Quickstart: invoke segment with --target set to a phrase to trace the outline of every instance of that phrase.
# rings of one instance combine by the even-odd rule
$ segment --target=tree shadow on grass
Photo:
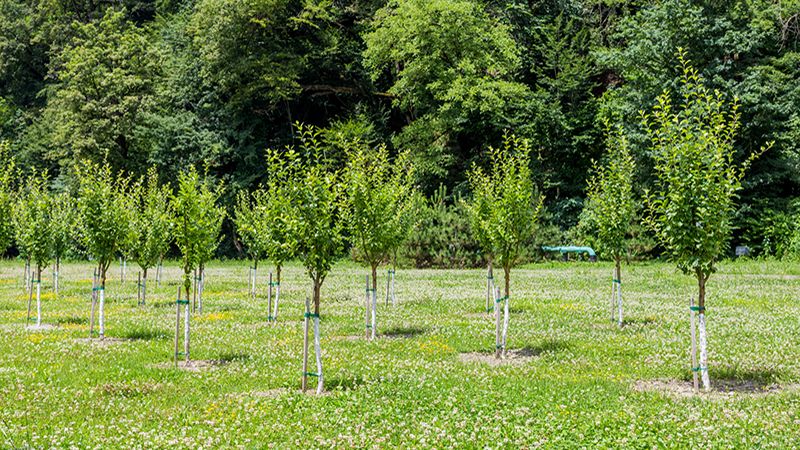
[[[242,362],[247,361],[251,359],[251,355],[241,352],[231,352],[227,353],[220,354],[220,355],[214,360],[221,364],[225,364],[233,362]]]
[[[65,317],[58,317],[55,321],[55,325],[79,325],[88,324],[88,318],[79,316],[69,316]]]
[[[510,348],[506,351],[510,358],[531,358],[540,356],[545,354],[556,353],[570,348],[571,346],[567,341],[559,340],[549,339],[543,341],[537,345],[527,345],[520,348]],[[477,353],[490,355],[494,355],[495,351],[492,349],[482,349]]]
[[[324,386],[326,391],[344,390],[345,391],[355,389],[366,384],[366,380],[360,376],[335,376],[337,377],[324,378]],[[316,385],[316,381],[312,378],[309,382],[309,385]]]
[[[419,335],[423,334],[427,332],[426,328],[411,326],[399,326],[390,328],[382,332],[381,335],[392,338],[412,338]]]
[[[788,374],[781,370],[770,368],[742,368],[728,365],[719,368],[713,367],[710,368],[709,375],[713,391],[724,393],[761,393],[781,390],[781,380],[785,380]],[[692,374],[686,373],[682,378],[683,382],[692,382]]]
[[[628,318],[623,320],[623,327],[636,327],[634,328],[650,326],[659,322],[653,317],[645,317],[641,318]]]
[[[123,333],[122,337],[132,340],[162,340],[171,337],[169,333],[157,329],[139,328],[135,328],[137,329],[128,330],[124,333]]]

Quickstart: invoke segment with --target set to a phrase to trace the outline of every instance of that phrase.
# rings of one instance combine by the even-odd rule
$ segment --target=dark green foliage
[[[744,180],[731,244],[747,243],[759,251],[781,225],[762,225],[790,207],[800,189],[800,1],[713,2],[705,0],[547,0],[532,2],[520,0],[121,0],[117,1],[5,0],[0,3],[0,140],[6,140],[18,166],[29,172],[48,171],[57,192],[77,186],[74,167],[85,158],[136,179],[155,165],[161,182],[174,183],[187,166],[201,167],[228,186],[219,201],[231,211],[239,192],[271,182],[265,148],[280,149],[299,143],[295,122],[315,125],[328,142],[330,163],[339,170],[345,162],[343,142],[357,138],[375,147],[385,144],[391,158],[406,152],[415,165],[415,185],[429,197],[443,184],[450,191],[468,195],[466,173],[473,163],[484,166],[488,161],[483,149],[500,145],[506,130],[531,141],[534,181],[548,200],[543,213],[556,235],[576,226],[586,195],[586,174],[603,153],[603,122],[619,123],[624,129],[644,189],[655,183],[648,140],[639,123],[639,111],[649,111],[664,88],[676,89],[681,75],[671,62],[676,48],[682,45],[710,87],[738,97],[742,106],[741,128],[734,146],[736,162],[771,140],[775,148],[755,163]],[[224,252],[234,252],[232,223],[223,222]]]

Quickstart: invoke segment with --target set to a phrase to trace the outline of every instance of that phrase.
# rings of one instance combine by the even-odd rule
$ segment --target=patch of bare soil
[[[56,328],[56,326],[51,324],[42,324],[40,325],[30,325],[26,326],[26,330],[33,331],[51,330]]]
[[[667,395],[678,398],[704,397],[720,399],[741,396],[762,396],[787,391],[798,390],[798,385],[765,384],[750,380],[712,380],[712,390],[694,392],[692,381],[672,380],[640,380],[633,383],[633,390],[640,392],[660,392]]]
[[[105,347],[125,342],[132,341],[126,338],[120,338],[106,337],[104,338],[76,338],[75,340],[76,342],[87,343],[92,345]]]
[[[537,356],[537,352],[527,348],[521,349],[512,349],[507,351],[505,356],[499,359],[495,357],[494,353],[475,352],[463,353],[459,354],[459,361],[466,363],[484,363],[491,366],[514,365],[521,365]]]
[[[276,388],[265,391],[258,391],[252,392],[249,394],[255,397],[268,398],[275,398],[285,394],[290,390],[284,387],[280,388]]]
[[[177,362],[177,368],[183,370],[197,372],[208,370],[224,365],[227,362],[219,360],[191,360],[188,362],[182,360]],[[156,364],[152,367],[163,369],[171,369],[176,367],[175,362],[165,362],[163,363]]]

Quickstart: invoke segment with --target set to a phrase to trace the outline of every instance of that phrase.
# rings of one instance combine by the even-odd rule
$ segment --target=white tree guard
[[[315,316],[314,319],[314,342],[316,361],[318,383],[317,384],[316,394],[321,394],[323,391],[323,387],[324,383],[323,378],[323,372],[321,356],[320,334],[319,327],[319,317]]]

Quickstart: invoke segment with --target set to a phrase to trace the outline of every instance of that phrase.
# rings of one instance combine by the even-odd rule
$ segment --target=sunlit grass
[[[261,290],[256,302],[248,298],[246,262],[215,262],[208,269],[203,313],[192,315],[192,357],[215,362],[208,369],[192,372],[172,368],[176,291],[180,274],[176,264],[166,266],[160,289],[151,277],[146,307],[136,307],[136,268],[129,265],[127,283],[120,284],[118,267],[109,272],[106,336],[118,339],[104,344],[88,341],[91,264],[67,264],[61,269],[59,299],[51,294],[52,280],[43,275],[43,323],[53,328],[25,330],[27,301],[20,262],[0,262],[0,447],[156,448],[173,447],[348,447],[428,448],[432,447],[687,448],[793,447],[800,439],[799,393],[791,388],[800,378],[800,306],[797,301],[798,268],[787,263],[752,261],[724,264],[711,279],[707,301],[711,381],[744,380],[786,388],[766,395],[680,397],[632,388],[640,380],[689,380],[688,304],[695,284],[668,264],[646,263],[622,268],[626,326],[620,329],[609,320],[610,264],[548,263],[531,265],[513,271],[509,346],[528,355],[524,362],[497,366],[460,360],[461,353],[489,353],[494,347],[494,320],[484,314],[484,270],[397,270],[397,307],[384,306],[385,279],[378,282],[378,340],[364,341],[364,269],[348,262],[337,265],[323,287],[322,342],[327,395],[319,397],[300,394],[303,303],[311,288],[302,268],[291,264],[283,274],[279,323],[267,323],[266,268],[259,269]]]

